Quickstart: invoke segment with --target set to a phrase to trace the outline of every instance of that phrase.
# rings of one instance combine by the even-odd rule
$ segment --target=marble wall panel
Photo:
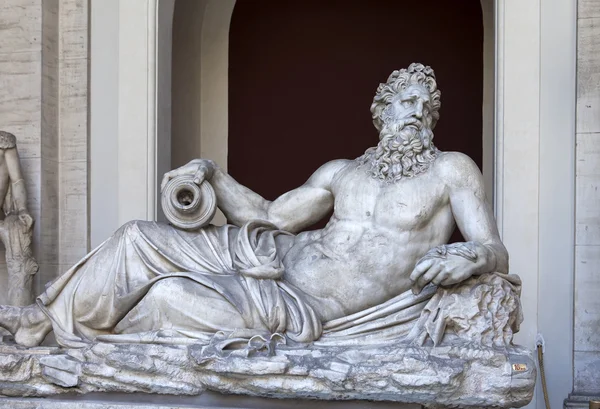
[[[42,43],[42,102],[41,113],[42,117],[40,146],[41,152],[41,183],[39,195],[41,211],[37,223],[40,233],[36,255],[42,271],[41,275],[45,274],[47,264],[58,264],[58,226],[59,222],[58,207],[59,190],[58,185],[58,161],[59,143],[58,118],[60,102],[59,97],[59,82],[58,74],[59,66],[58,53],[59,49],[58,36],[59,0],[45,0],[42,5],[42,20],[43,24]]]
[[[597,114],[600,110],[600,17],[598,18],[578,19],[577,74],[577,133],[600,132],[600,115]]]
[[[61,0],[59,13],[60,23],[60,55],[61,59],[70,59],[76,58],[88,60],[88,0]],[[87,79],[83,83],[87,88]]]
[[[60,234],[59,243],[59,263],[64,265],[75,263],[88,252],[88,163],[88,64],[88,0],[59,0],[59,45],[59,60],[60,64],[59,75],[60,91],[59,128],[59,183],[60,188],[59,221]]]
[[[59,175],[58,163],[47,159],[43,159],[41,165],[44,170],[42,177],[44,184],[41,190],[41,194],[43,199],[40,218],[36,220],[36,224],[39,228],[40,232],[40,239],[38,243],[37,254],[38,263],[58,263],[59,249],[58,230],[59,222],[59,202],[60,200],[58,183]]]
[[[600,296],[600,200],[600,114],[600,36],[600,2],[593,0],[578,0],[577,62],[576,178],[576,236],[574,314],[574,394],[600,394]]]
[[[74,264],[88,252],[87,209],[87,161],[70,162],[62,162],[59,164],[60,176],[60,201],[59,205],[60,219],[60,241],[59,264]]]
[[[592,175],[584,175],[576,177],[576,239],[577,245],[596,245],[600,244],[600,219],[597,206],[590,205],[593,203],[600,203],[600,177]]]
[[[41,97],[41,50],[33,51],[9,53],[0,53],[0,106],[0,126],[3,130],[13,133],[17,136],[20,157],[25,158],[40,157]],[[3,35],[0,30],[0,38]]]
[[[600,17],[600,3],[596,0],[578,0],[578,18],[580,19],[587,18]]]
[[[7,53],[12,54],[22,52],[39,52],[42,27],[41,22],[42,15],[41,10],[41,0],[4,0],[0,2],[0,53]]]
[[[41,142],[42,158],[58,161],[59,140],[58,127],[59,94],[58,91],[59,84],[58,71],[59,67],[58,54],[59,50],[58,35],[58,0],[45,0],[43,4],[43,14],[42,59],[42,119]]]
[[[600,284],[600,246],[577,246],[576,253],[575,298],[575,330],[574,347],[576,352],[600,352],[600,298],[599,294]]]
[[[580,394],[597,395],[600,384],[600,352],[578,352],[576,351],[574,355],[574,376],[575,374],[574,390]]]
[[[87,136],[87,122],[88,118],[87,109],[87,59],[78,58],[78,59],[66,59],[61,60],[60,72],[60,100],[59,117],[60,151],[58,160],[61,162],[72,161],[79,161],[87,159],[87,138],[82,136]]]
[[[60,272],[59,264],[74,263],[88,251],[87,210],[88,76],[88,31],[87,0],[48,0],[44,7],[50,21],[44,33],[49,35],[48,44],[55,40],[57,47],[48,51],[49,60],[56,60],[56,68],[46,80],[48,84],[56,84],[50,91],[49,101],[53,97],[58,103],[56,110],[47,110],[52,117],[48,118],[48,123],[57,127],[54,135],[51,131],[42,145],[45,153],[43,163],[46,169],[45,177],[48,185],[43,192],[45,206],[44,223],[46,239],[43,263],[48,266],[43,280],[53,279],[52,275]]]

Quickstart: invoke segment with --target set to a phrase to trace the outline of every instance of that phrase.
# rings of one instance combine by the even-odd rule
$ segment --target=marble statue
[[[334,399],[362,398],[418,402],[434,406],[441,400],[459,406],[520,406],[530,401],[536,374],[526,351],[512,345],[512,336],[522,321],[519,277],[508,274],[508,254],[499,237],[494,217],[485,197],[482,176],[474,162],[462,153],[439,151],[433,143],[433,130],[439,118],[440,94],[432,68],[414,63],[395,72],[378,88],[371,109],[373,120],[381,141],[355,160],[333,160],[318,168],[303,185],[270,202],[236,181],[211,160],[197,159],[164,175],[163,190],[175,178],[187,177],[197,186],[211,186],[218,206],[231,224],[184,230],[165,223],[132,221],[47,287],[34,304],[26,307],[0,306],[0,325],[12,333],[17,344],[34,348],[53,329],[58,344],[71,352],[66,362],[52,356],[41,363],[56,386],[98,390],[99,367],[127,366],[128,370],[157,373],[169,360],[152,348],[161,344],[184,349],[202,374],[200,385],[221,391],[285,397],[300,396]],[[322,230],[302,231],[332,211],[333,216]],[[74,360],[95,363],[93,374],[71,368]],[[457,225],[467,242],[446,244]],[[246,382],[227,378],[228,374],[247,374]],[[489,376],[490,388],[481,388],[480,376]],[[436,391],[437,397],[423,398],[425,390]],[[301,383],[281,383],[286,375]],[[114,370],[101,379],[117,379]],[[191,364],[178,358],[182,368]]]
[[[4,243],[8,275],[8,304],[22,306],[30,305],[34,300],[34,295],[32,289],[33,276],[38,270],[38,266],[33,256],[31,247],[32,231],[34,221],[27,208],[27,194],[21,168],[19,155],[17,150],[16,137],[11,133],[0,131],[0,192],[1,204],[4,211],[4,218],[0,222],[0,240]]]

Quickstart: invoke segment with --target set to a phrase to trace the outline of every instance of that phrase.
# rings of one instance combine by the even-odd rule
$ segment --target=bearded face
[[[398,94],[396,98],[386,107],[382,115],[383,123],[380,133],[380,141],[378,145],[367,150],[364,155],[357,159],[361,165],[368,167],[368,172],[375,178],[389,183],[398,181],[403,178],[409,178],[425,172],[436,157],[439,151],[433,146],[432,118],[430,106],[429,93],[424,87],[416,84],[408,87]]]

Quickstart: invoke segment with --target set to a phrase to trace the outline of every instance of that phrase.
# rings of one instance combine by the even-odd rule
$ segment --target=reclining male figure
[[[409,68],[393,72],[386,83],[380,85],[371,107],[374,123],[380,134],[380,143],[355,160],[334,160],[323,165],[301,186],[270,202],[243,186],[209,160],[198,159],[166,174],[163,183],[178,175],[194,175],[197,185],[208,180],[215,189],[218,205],[232,225],[220,227],[211,226],[192,233],[179,231],[168,225],[149,222],[131,222],[54,283],[38,299],[38,304],[27,307],[0,307],[0,324],[14,334],[17,343],[36,346],[50,330],[60,331],[59,343],[69,345],[101,335],[132,333],[170,329],[211,333],[221,330],[249,329],[295,333],[297,340],[309,342],[320,337],[320,324],[377,305],[412,288],[417,294],[429,283],[444,286],[458,283],[474,275],[493,272],[508,273],[508,253],[501,242],[490,206],[486,202],[481,173],[473,161],[462,153],[439,151],[433,144],[433,130],[439,117],[440,95],[432,68],[413,63]],[[456,224],[467,241],[463,246],[474,258],[451,253],[439,258],[423,257],[429,250],[447,243]],[[257,265],[249,255],[250,265],[244,265],[239,243],[243,233],[255,238],[257,257],[270,256],[269,262]],[[333,215],[323,230],[301,232],[333,210]],[[258,233],[249,232],[253,220],[263,220]]]

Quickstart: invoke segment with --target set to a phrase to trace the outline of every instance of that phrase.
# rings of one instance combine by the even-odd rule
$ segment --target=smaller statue
[[[16,137],[11,133],[0,131],[0,196],[3,200],[1,204],[4,212],[4,219],[0,221],[0,239],[3,243],[6,250],[6,261],[8,272],[8,304],[18,306],[30,305],[34,300],[32,288],[33,276],[38,270],[38,265],[33,256],[31,246],[33,225],[34,221],[27,210],[27,195],[16,144]]]

